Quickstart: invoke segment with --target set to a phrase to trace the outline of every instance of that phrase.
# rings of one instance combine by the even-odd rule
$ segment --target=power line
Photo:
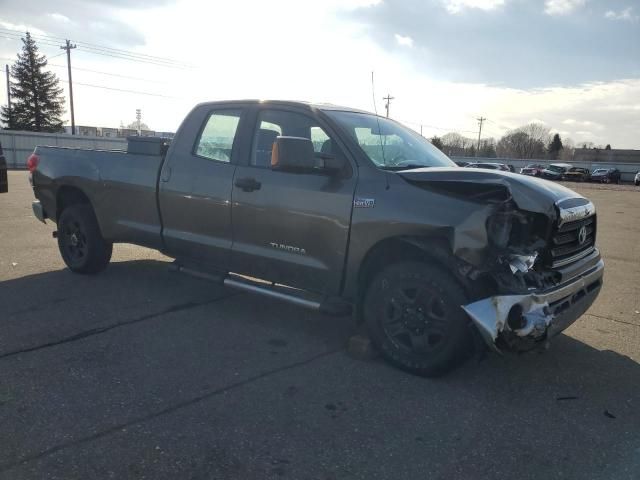
[[[500,128],[507,130],[512,130],[513,128],[514,127],[509,127],[502,125],[499,124],[489,119],[487,119],[487,121],[495,125]]]
[[[94,73],[102,75],[111,76],[120,78],[129,79],[153,83],[162,84],[168,84],[168,82],[157,80],[134,76],[120,74],[98,70],[75,66],[74,65],[74,70],[78,70],[83,71]],[[66,65],[64,65],[53,63],[48,63],[47,66],[61,68],[66,68]],[[0,57],[0,60],[16,61],[14,60],[16,59],[7,57]],[[61,54],[53,56],[48,56],[47,59],[48,60],[65,54],[65,52],[61,53]]]
[[[433,129],[450,132],[455,132],[470,133],[474,134],[476,133],[475,129],[474,131],[466,130],[462,130],[457,128],[449,127],[444,127],[433,125],[427,124],[420,122],[405,120],[399,119],[395,119],[401,123],[408,124]]]
[[[159,94],[140,91],[111,87],[107,87],[102,85],[98,85],[79,82],[74,82],[75,85],[80,85],[88,87],[122,92],[157,97],[172,99],[186,99],[186,97],[181,97],[171,96]],[[63,82],[68,83],[66,80],[60,80]]]
[[[143,63],[147,63],[159,66],[164,66],[170,68],[192,68],[194,67],[184,62],[168,58],[108,47],[90,43],[77,41],[78,48],[94,54],[109,56],[122,59],[134,60]],[[31,34],[32,37],[40,43],[49,46],[57,46],[56,42],[64,39],[55,36],[45,35]],[[13,36],[13,40],[22,38],[23,34],[15,30],[0,28],[0,34]]]
[[[0,32],[0,36],[3,38],[11,40],[19,41],[23,40],[21,36],[10,36],[2,32]],[[34,39],[38,41],[39,45],[42,45],[50,47],[58,47],[58,44],[46,42],[43,41],[38,39]]]
[[[162,67],[175,69],[180,70],[186,70],[195,67],[183,66],[177,64],[161,63],[140,58],[113,54],[95,50],[90,50],[85,47],[79,46],[80,50],[91,54],[131,61],[143,64],[147,64]]]
[[[111,76],[125,79],[129,79],[148,82],[153,83],[163,84],[167,84],[167,82],[139,77],[120,74],[91,69],[80,67],[74,66],[74,70],[78,70],[83,71],[94,73],[102,75]],[[64,66],[57,64],[48,64],[51,66],[64,68]]]

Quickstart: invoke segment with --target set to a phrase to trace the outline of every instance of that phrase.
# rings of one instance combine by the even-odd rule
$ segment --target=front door
[[[342,272],[347,249],[351,213],[356,182],[355,170],[351,165],[341,174],[332,176],[322,173],[290,173],[271,170],[270,165],[272,145],[278,135],[310,138],[318,155],[345,155],[335,139],[312,115],[293,110],[264,108],[258,111],[251,151],[246,165],[238,165],[234,179],[232,216],[233,220],[233,271],[292,286],[330,295],[339,293]]]

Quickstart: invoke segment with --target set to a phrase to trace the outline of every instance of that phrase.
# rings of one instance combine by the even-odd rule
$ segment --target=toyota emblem
[[[582,226],[579,231],[578,234],[578,241],[580,245],[584,244],[586,240],[587,236],[587,231],[586,226]]]

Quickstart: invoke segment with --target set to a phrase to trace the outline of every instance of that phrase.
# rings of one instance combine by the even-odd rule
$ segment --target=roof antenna
[[[376,99],[375,92],[374,75],[374,71],[372,71],[371,74],[372,93],[374,110],[378,127],[378,134],[380,138],[380,143],[383,160],[383,163],[386,167],[386,161],[383,142],[378,113],[377,114]],[[388,189],[388,184],[387,187]]]

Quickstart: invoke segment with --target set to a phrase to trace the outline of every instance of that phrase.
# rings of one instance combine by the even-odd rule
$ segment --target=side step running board
[[[231,273],[212,274],[199,271],[180,265],[174,262],[171,267],[172,270],[184,273],[199,278],[204,279],[218,283],[228,287],[277,299],[305,308],[326,314],[339,316],[351,314],[352,308],[350,303],[338,298],[322,298],[304,291],[293,288],[275,284],[258,281],[239,275]]]

